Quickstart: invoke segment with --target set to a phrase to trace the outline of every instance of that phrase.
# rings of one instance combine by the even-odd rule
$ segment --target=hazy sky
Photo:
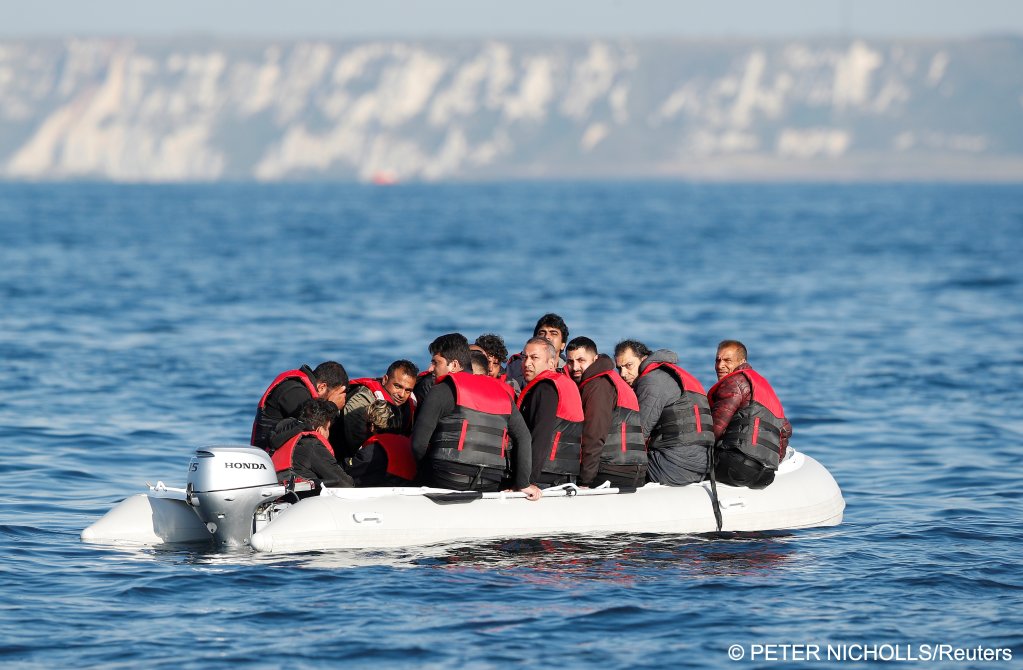
[[[581,36],[599,35],[728,36],[801,36],[817,34],[879,36],[962,36],[996,33],[1023,34],[1023,0],[716,0],[397,0],[109,0],[0,0],[0,35],[11,37],[49,35],[155,35],[198,33],[227,36],[320,37],[371,36],[424,37],[457,36]]]

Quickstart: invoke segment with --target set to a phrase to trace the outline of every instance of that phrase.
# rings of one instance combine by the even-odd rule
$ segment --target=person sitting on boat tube
[[[708,472],[710,450],[714,444],[710,408],[703,386],[695,377],[677,365],[678,358],[675,352],[665,349],[652,352],[644,343],[634,340],[624,340],[615,346],[616,365],[624,381],[634,388],[639,403],[642,430],[647,439],[648,459],[648,480],[670,486],[682,486],[702,480]]]
[[[318,365],[314,371],[305,364],[298,369],[284,372],[277,376],[264,393],[257,406],[250,443],[267,451],[272,455],[272,449],[269,443],[270,435],[282,419],[298,417],[300,409],[305,402],[316,397],[333,402],[338,409],[344,406],[346,399],[346,389],[349,382],[347,372],[339,362],[327,361]]]
[[[621,377],[615,368],[614,360],[605,354],[599,354],[595,342],[588,337],[575,337],[566,346],[566,368],[574,382],[579,385],[584,416],[581,437],[581,458],[578,485],[589,487],[608,481],[615,488],[643,486],[646,480],[647,468],[647,453],[641,424],[638,401],[634,391]]]
[[[391,363],[382,378],[360,378],[351,380],[348,387],[347,398],[342,408],[341,417],[332,427],[330,441],[340,460],[351,458],[370,435],[367,418],[368,407],[377,399],[385,401],[393,407],[399,423],[396,432],[407,436],[411,434],[417,402],[412,392],[420,370],[409,360],[398,360]]]
[[[359,487],[380,487],[411,486],[416,479],[417,469],[411,446],[411,437],[401,433],[402,422],[393,405],[383,399],[376,399],[367,408],[365,414],[369,436],[346,464],[346,471],[352,476]]]
[[[437,337],[430,345],[432,367],[437,381],[418,410],[412,438],[412,448],[418,464],[420,479],[429,485],[456,490],[499,491],[506,479],[513,489],[523,491],[530,500],[538,500],[542,493],[530,480],[532,455],[529,431],[513,401],[511,388],[491,377],[472,374],[468,342],[459,332]]]
[[[518,399],[518,407],[530,431],[532,444],[532,481],[543,487],[574,483],[578,477],[580,464],[580,443],[584,414],[579,390],[569,375],[557,372],[555,367],[559,352],[547,338],[535,337],[526,342],[521,356],[523,372],[526,385]]]
[[[297,418],[286,417],[278,424],[270,438],[270,443],[273,450],[272,460],[280,482],[286,482],[292,479],[313,482],[326,487],[353,487],[355,482],[337,461],[328,439],[331,424],[338,416],[338,407],[331,401],[317,398],[308,400],[302,405]]]
[[[569,338],[569,330],[567,324],[561,316],[555,313],[548,313],[540,317],[534,328],[532,337],[539,337],[548,339],[556,350],[556,371],[562,371],[563,367],[562,353]],[[524,388],[527,382],[524,377],[522,366],[523,362],[521,352],[510,356],[507,365],[507,379],[517,385],[518,389]]]
[[[713,429],[716,440],[715,456],[716,462],[715,473],[717,480],[723,483],[755,489],[764,488],[773,482],[780,460],[784,457],[792,432],[791,425],[785,417],[783,408],[770,384],[747,364],[747,348],[738,340],[724,340],[718,345],[714,367],[719,380],[708,393],[713,419]]]

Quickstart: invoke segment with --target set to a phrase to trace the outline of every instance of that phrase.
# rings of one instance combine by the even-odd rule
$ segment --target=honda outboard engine
[[[190,462],[186,490],[187,500],[210,531],[218,545],[224,547],[246,546],[253,531],[254,515],[259,507],[285,494],[286,488],[279,484],[271,458],[262,450],[249,446],[212,446],[197,449]]]

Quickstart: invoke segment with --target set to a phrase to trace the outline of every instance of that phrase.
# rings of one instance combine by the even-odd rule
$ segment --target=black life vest
[[[407,436],[388,433],[374,434],[363,443],[362,448],[375,444],[381,447],[387,453],[387,474],[410,482],[415,480],[417,473],[417,467],[411,445],[411,439]]]
[[[285,481],[291,478],[294,474],[293,467],[294,463],[293,460],[295,448],[300,440],[305,437],[309,436],[316,437],[330,453],[333,458],[334,452],[329,442],[318,431],[303,431],[290,438],[287,442],[274,452],[271,458],[278,476],[279,481]],[[296,481],[303,481],[303,478],[296,478]]]
[[[386,401],[394,407],[396,414],[402,418],[401,432],[406,435],[411,434],[417,402],[415,395],[410,393],[404,404],[398,405],[382,384],[381,380],[372,378],[361,378],[352,380],[349,386],[349,394],[355,386],[363,386],[370,390],[375,398]]]
[[[636,380],[659,368],[669,374],[680,387],[681,397],[663,409],[657,423],[650,434],[647,444],[649,450],[691,446],[700,446],[710,449],[714,444],[713,421],[707,396],[701,383],[683,368],[669,362],[657,362],[646,367]]]
[[[436,461],[442,461],[507,470],[508,422],[513,409],[512,389],[491,377],[462,371],[448,374],[437,379],[436,384],[444,383],[450,385],[455,401],[455,409],[439,420],[430,441],[430,458]]]
[[[776,470],[784,454],[781,451],[781,433],[784,423],[784,412],[781,402],[766,379],[750,368],[733,371],[721,379],[709,390],[712,398],[717,388],[725,379],[738,374],[744,375],[749,381],[752,391],[752,397],[750,403],[736,411],[716,446],[722,450],[736,450],[772,470]]]
[[[531,392],[539,383],[552,382],[556,390],[558,399],[555,415],[555,426],[550,444],[538,446],[533,444],[533,454],[543,454],[544,463],[541,472],[557,474],[578,475],[580,470],[581,452],[580,442],[584,417],[579,389],[570,376],[559,372],[545,370],[537,375],[521,392],[518,402],[520,410]]]
[[[285,371],[276,377],[263,394],[257,406],[257,410],[252,429],[250,440],[251,445],[267,449],[266,441],[280,419],[286,417],[265,417],[265,409],[267,400],[271,393],[283,382],[289,379],[296,379],[302,383],[310,393],[311,398],[318,398],[318,393],[312,377],[312,372],[306,365],[299,369]]]
[[[613,385],[616,391],[616,400],[609,432],[605,441],[600,460],[601,464],[612,465],[644,465],[648,462],[645,440],[643,434],[638,401],[632,388],[624,381],[616,370],[607,370],[591,377],[580,383],[580,391],[586,385],[597,379],[605,379]]]

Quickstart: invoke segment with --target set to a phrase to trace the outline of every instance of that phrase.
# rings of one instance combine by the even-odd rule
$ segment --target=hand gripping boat
[[[198,449],[190,461],[186,489],[173,489],[159,483],[147,492],[128,497],[80,534],[84,541],[109,544],[152,545],[210,541],[220,548],[249,546],[259,552],[294,552],[331,549],[401,547],[456,541],[518,537],[546,537],[569,533],[596,535],[616,533],[703,533],[717,531],[710,482],[673,487],[650,484],[635,490],[608,488],[578,489],[573,484],[545,490],[541,501],[527,501],[521,493],[478,493],[426,488],[323,489],[321,495],[291,502],[296,497],[278,483],[272,462],[262,450],[246,446],[213,446]],[[757,490],[720,485],[716,486],[723,531],[759,531],[831,526],[841,523],[845,504],[840,489],[829,472],[812,457],[790,450],[769,487]]]

